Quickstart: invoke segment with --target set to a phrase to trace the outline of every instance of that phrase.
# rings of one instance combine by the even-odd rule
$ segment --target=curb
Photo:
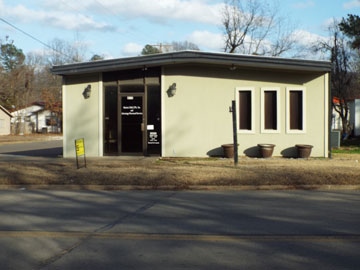
[[[298,185],[294,186],[280,185],[265,185],[255,186],[251,185],[235,186],[207,186],[203,185],[183,186],[147,186],[125,185],[0,185],[0,190],[61,190],[68,191],[87,190],[126,191],[150,191],[154,190],[167,191],[187,191],[185,190],[194,191],[254,191],[289,190],[304,190],[313,191],[311,190],[325,191],[356,190],[360,190],[360,185]]]

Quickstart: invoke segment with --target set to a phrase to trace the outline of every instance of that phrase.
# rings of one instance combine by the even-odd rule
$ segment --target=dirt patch
[[[77,168],[75,159],[52,158],[54,159],[23,157],[0,157],[0,186],[20,186],[43,185],[61,186],[68,185],[77,187],[98,186],[107,186],[108,188],[129,187],[134,189],[139,188],[146,188],[153,189],[164,188],[179,189],[217,187],[265,187],[308,188],[315,186],[338,186],[343,185],[360,186],[360,154],[334,154],[332,159],[315,158],[305,159],[292,159],[277,157],[266,159],[240,157],[238,166],[234,166],[233,160],[221,158],[173,158],[115,157],[87,158],[87,168]],[[0,136],[0,144],[19,142],[48,140],[62,138],[57,135],[37,134],[39,135],[9,136]]]

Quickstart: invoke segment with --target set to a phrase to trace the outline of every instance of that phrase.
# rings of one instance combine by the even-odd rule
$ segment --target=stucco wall
[[[101,103],[102,93],[99,89],[101,86],[100,79],[98,74],[93,74],[91,75],[72,77],[69,76],[64,78],[63,93],[63,135],[64,157],[75,157],[75,139],[84,138],[85,144],[85,152],[86,156],[99,156],[101,151],[101,144],[99,143],[101,136],[100,118],[102,115],[102,108]],[[82,94],[84,90],[89,85],[91,85],[91,98],[85,99]]]
[[[238,69],[231,71],[227,68],[212,67],[176,66],[164,67],[164,75],[162,79],[163,109],[163,156],[203,156],[222,153],[221,144],[232,142],[232,118],[229,108],[231,101],[235,99],[235,88],[240,87],[252,87],[256,90],[254,94],[255,104],[255,126],[253,134],[238,133],[239,151],[240,156],[255,150],[258,143],[270,143],[275,144],[274,156],[290,155],[295,154],[295,144],[313,144],[312,156],[327,157],[328,105],[328,91],[325,87],[327,76],[319,74],[284,73],[265,71],[254,71]],[[286,130],[286,88],[291,86],[304,87],[306,92],[306,133],[288,134]],[[261,94],[260,87],[280,87],[280,133],[270,134],[261,132],[260,104]],[[174,81],[177,86],[177,94],[173,97],[167,97],[166,90]]]
[[[327,85],[328,76],[323,74],[306,73],[240,69],[232,70],[226,67],[183,65],[164,66],[161,82],[162,92],[162,156],[204,157],[214,155],[222,155],[221,144],[232,143],[233,138],[232,129],[232,115],[229,111],[232,100],[235,100],[236,87],[254,88],[254,132],[249,135],[238,131],[239,155],[252,154],[257,152],[257,143],[268,143],[275,144],[274,156],[287,156],[296,155],[295,144],[313,144],[312,156],[321,157],[328,157],[328,109],[329,101]],[[94,74],[84,76],[64,77],[63,95],[64,125],[64,157],[75,157],[75,151],[74,140],[80,138],[85,138],[86,156],[102,156],[103,122],[103,89],[100,75]],[[305,92],[306,123],[305,132],[288,134],[287,129],[287,117],[286,96],[288,87],[303,88]],[[280,112],[279,121],[279,131],[275,133],[264,133],[261,129],[261,87],[278,88]],[[176,96],[169,97],[166,91],[174,82],[177,86]],[[91,85],[91,95],[90,99],[84,99],[82,93],[89,84]]]

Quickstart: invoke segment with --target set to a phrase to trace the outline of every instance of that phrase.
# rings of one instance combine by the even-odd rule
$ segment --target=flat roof
[[[141,56],[121,58],[105,60],[67,64],[52,67],[51,72],[57,75],[71,75],[104,72],[145,67],[162,66],[180,64],[194,64],[225,65],[237,67],[269,69],[276,70],[302,71],[319,72],[330,72],[331,68],[331,61],[323,61],[299,59],[272,57],[268,57],[252,55],[245,55],[225,53],[219,53],[196,51],[178,51],[180,52],[163,53]]]

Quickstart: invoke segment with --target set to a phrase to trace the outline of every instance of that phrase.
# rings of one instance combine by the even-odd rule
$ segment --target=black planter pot
[[[234,144],[225,144],[221,145],[223,149],[225,159],[226,158],[233,158],[234,156]]]
[[[298,149],[297,150],[298,158],[309,158],[311,153],[311,151],[313,147],[312,145],[302,144],[298,144],[294,146]]]
[[[272,156],[275,145],[273,144],[258,144],[260,155],[263,158],[270,158]]]

